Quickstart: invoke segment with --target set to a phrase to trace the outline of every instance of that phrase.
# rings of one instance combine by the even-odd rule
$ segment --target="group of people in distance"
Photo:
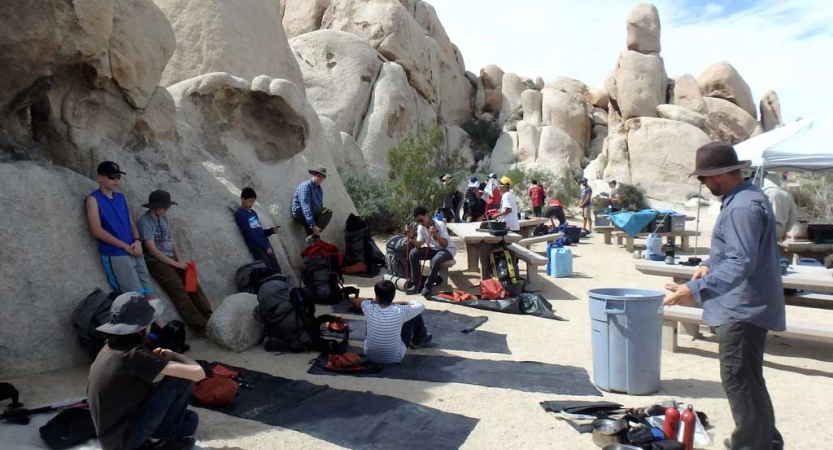
[[[162,319],[163,304],[154,294],[150,277],[154,278],[168,295],[183,320],[199,333],[203,333],[212,314],[212,307],[200,285],[192,292],[186,291],[186,270],[191,262],[183,256],[173,236],[167,213],[176,204],[165,190],[152,191],[143,207],[148,209],[136,222],[132,219],[125,196],[118,192],[122,176],[126,175],[114,161],[104,161],[97,166],[97,181],[100,186],[85,199],[86,218],[91,233],[98,241],[100,257],[108,282],[119,295],[111,305],[111,321],[96,329],[107,337],[106,343],[91,366],[87,390],[92,418],[103,449],[181,450],[194,447],[193,435],[199,423],[197,414],[187,409],[193,383],[206,377],[202,366],[183,355],[164,348],[148,349],[151,325],[164,326]],[[304,227],[308,243],[316,240],[332,219],[332,211],[324,207],[322,184],[327,176],[327,168],[317,167],[309,170],[311,177],[296,188],[292,202],[291,213],[293,220]],[[267,237],[277,232],[279,227],[264,229],[253,207],[257,197],[253,188],[242,189],[240,208],[234,213],[234,218],[253,257],[264,262],[271,272],[280,274],[281,268]],[[418,330],[412,333],[421,341],[427,338]],[[163,377],[160,382],[153,383],[159,375]]]

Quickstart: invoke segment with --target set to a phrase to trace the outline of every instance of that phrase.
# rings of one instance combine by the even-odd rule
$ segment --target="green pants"
[[[315,208],[312,210],[315,223],[322,230],[326,228],[332,218],[333,212],[328,208],[321,207],[323,208]],[[307,222],[302,212],[300,212],[293,217],[296,222],[304,226],[307,236],[313,234],[312,227]]]

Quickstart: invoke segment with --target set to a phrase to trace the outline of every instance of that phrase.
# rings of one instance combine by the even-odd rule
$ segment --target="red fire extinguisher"
[[[688,405],[686,410],[682,413],[681,418],[682,428],[681,435],[682,438],[681,442],[685,445],[685,450],[693,450],[693,443],[695,427],[696,417],[692,405]]]
[[[680,421],[680,414],[676,406],[669,406],[665,411],[665,416],[663,430],[667,440],[677,440],[677,433]]]

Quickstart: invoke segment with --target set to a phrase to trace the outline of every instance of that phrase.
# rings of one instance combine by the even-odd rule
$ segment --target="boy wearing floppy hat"
[[[739,161],[733,147],[728,143],[714,142],[697,149],[694,175],[716,196],[722,196],[721,210],[714,228],[709,257],[686,284],[666,286],[670,292],[664,300],[663,305],[703,306],[703,323],[716,328],[722,382],[736,426],[731,436],[724,443],[727,449],[784,449],[783,439],[775,425],[774,409],[767,390],[762,370],[767,332],[785,330],[785,310],[776,234],[776,223],[771,205],[762,191],[744,179],[741,170],[750,167],[750,161]]]
[[[160,300],[147,300],[138,292],[127,292],[116,298],[111,307],[111,321],[96,329],[109,337],[90,368],[87,390],[92,418],[103,450],[121,450],[148,449],[183,450],[192,448],[195,442],[193,437],[199,422],[197,414],[187,408],[193,383],[205,378],[204,369],[193,360],[167,349],[156,348],[152,353],[144,346],[151,323],[162,314],[163,308]],[[165,376],[157,384],[153,381],[160,375]]]
[[[114,161],[104,161],[98,165],[97,172],[98,189],[92,192],[85,200],[86,217],[91,233],[99,242],[99,252],[109,283],[116,292],[126,292],[135,291],[150,297],[152,293],[151,281],[143,255],[141,242],[137,228],[131,217],[125,196],[118,191],[122,175],[126,175]]]
[[[172,201],[169,193],[163,190],[155,190],[149,196],[148,202],[142,206],[148,210],[137,222],[138,231],[146,252],[145,259],[150,273],[169,296],[183,320],[199,332],[203,332],[212,313],[211,305],[199,284],[195,293],[188,293],[185,289],[185,270],[188,264],[181,256],[176,242],[172,237],[170,223],[167,216],[167,212],[171,206],[178,204]]]
[[[321,186],[327,176],[327,169],[322,166],[318,166],[308,171],[312,178],[299,184],[294,193],[291,208],[291,213],[295,221],[304,226],[308,243],[310,243],[320,237],[320,233],[326,228],[330,221],[333,213],[329,208],[325,208],[323,202],[323,190]]]

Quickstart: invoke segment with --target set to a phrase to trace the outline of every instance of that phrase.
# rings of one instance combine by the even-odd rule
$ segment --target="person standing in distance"
[[[727,449],[739,450],[784,449],[783,439],[776,427],[774,410],[763,376],[763,361],[767,332],[785,330],[785,308],[776,236],[776,223],[771,205],[761,190],[744,179],[741,170],[752,165],[749,161],[740,162],[733,147],[729,143],[715,142],[700,147],[696,153],[695,176],[716,196],[722,196],[722,206],[713,233],[709,257],[686,284],[666,286],[670,292],[664,299],[663,305],[703,306],[703,323],[715,328],[718,342],[722,384],[728,399],[736,426],[730,438],[723,441]]]

